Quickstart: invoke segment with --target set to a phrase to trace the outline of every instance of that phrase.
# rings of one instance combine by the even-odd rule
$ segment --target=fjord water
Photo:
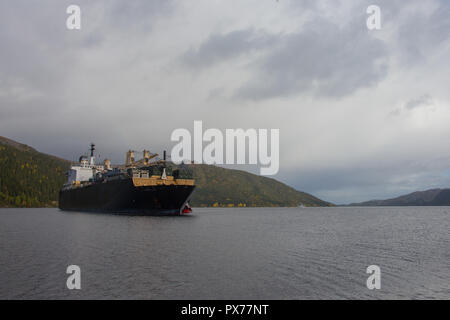
[[[56,209],[0,209],[0,299],[102,299],[106,298],[119,299],[327,299],[450,299],[450,207],[358,208],[343,208],[291,208],[197,209],[191,217],[162,217],[124,216],[60,211]],[[81,290],[67,290],[66,285],[66,267],[73,264],[81,267]],[[372,291],[366,288],[366,267],[377,264],[381,269],[381,289]]]

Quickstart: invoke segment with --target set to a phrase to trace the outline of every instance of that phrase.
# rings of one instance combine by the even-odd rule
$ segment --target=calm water
[[[416,208],[335,208],[261,209],[197,209],[191,217],[134,217],[84,213],[62,212],[56,209],[0,209],[0,298],[7,299],[61,298],[188,299],[357,299],[428,298],[450,299],[450,208]],[[373,264],[381,266],[381,290],[371,291],[366,288],[366,267]],[[72,264],[81,266],[81,291],[66,289],[66,267]]]

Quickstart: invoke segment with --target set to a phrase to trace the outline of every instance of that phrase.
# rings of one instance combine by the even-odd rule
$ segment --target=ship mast
[[[91,143],[90,148],[90,165],[95,165],[94,150],[95,152],[95,144],[93,143]]]

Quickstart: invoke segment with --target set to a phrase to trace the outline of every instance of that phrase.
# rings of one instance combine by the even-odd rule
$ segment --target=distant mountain
[[[450,206],[450,189],[430,189],[432,190],[420,191],[416,192],[395,198],[384,200],[374,200],[358,203],[350,204],[350,206]]]
[[[188,165],[193,170],[197,187],[190,204],[194,206],[214,206],[229,207],[233,206],[280,207],[295,207],[300,205],[309,206],[330,206],[333,205],[306,193],[298,191],[276,180],[259,176],[243,171],[227,169],[208,165]],[[28,146],[0,136],[0,207],[28,207],[57,206],[58,192],[66,180],[64,173],[70,166],[70,162],[53,156],[41,153]]]

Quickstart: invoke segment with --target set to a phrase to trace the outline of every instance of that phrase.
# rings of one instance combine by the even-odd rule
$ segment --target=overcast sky
[[[396,196],[413,191],[437,187],[450,187],[450,18],[450,0],[319,1],[315,0],[176,0],[109,1],[0,1],[0,135],[28,144],[41,151],[73,160],[86,151],[90,142],[94,140],[101,156],[112,158],[114,162],[123,162],[125,150],[148,148],[156,153],[171,149],[170,134],[176,128],[193,129],[193,120],[203,120],[204,128],[280,128],[280,171],[276,178],[298,189],[335,203],[343,203]],[[66,30],[66,7],[71,4],[78,4],[82,10],[81,30]],[[372,3],[381,7],[382,29],[370,31],[366,28],[367,8]]]

